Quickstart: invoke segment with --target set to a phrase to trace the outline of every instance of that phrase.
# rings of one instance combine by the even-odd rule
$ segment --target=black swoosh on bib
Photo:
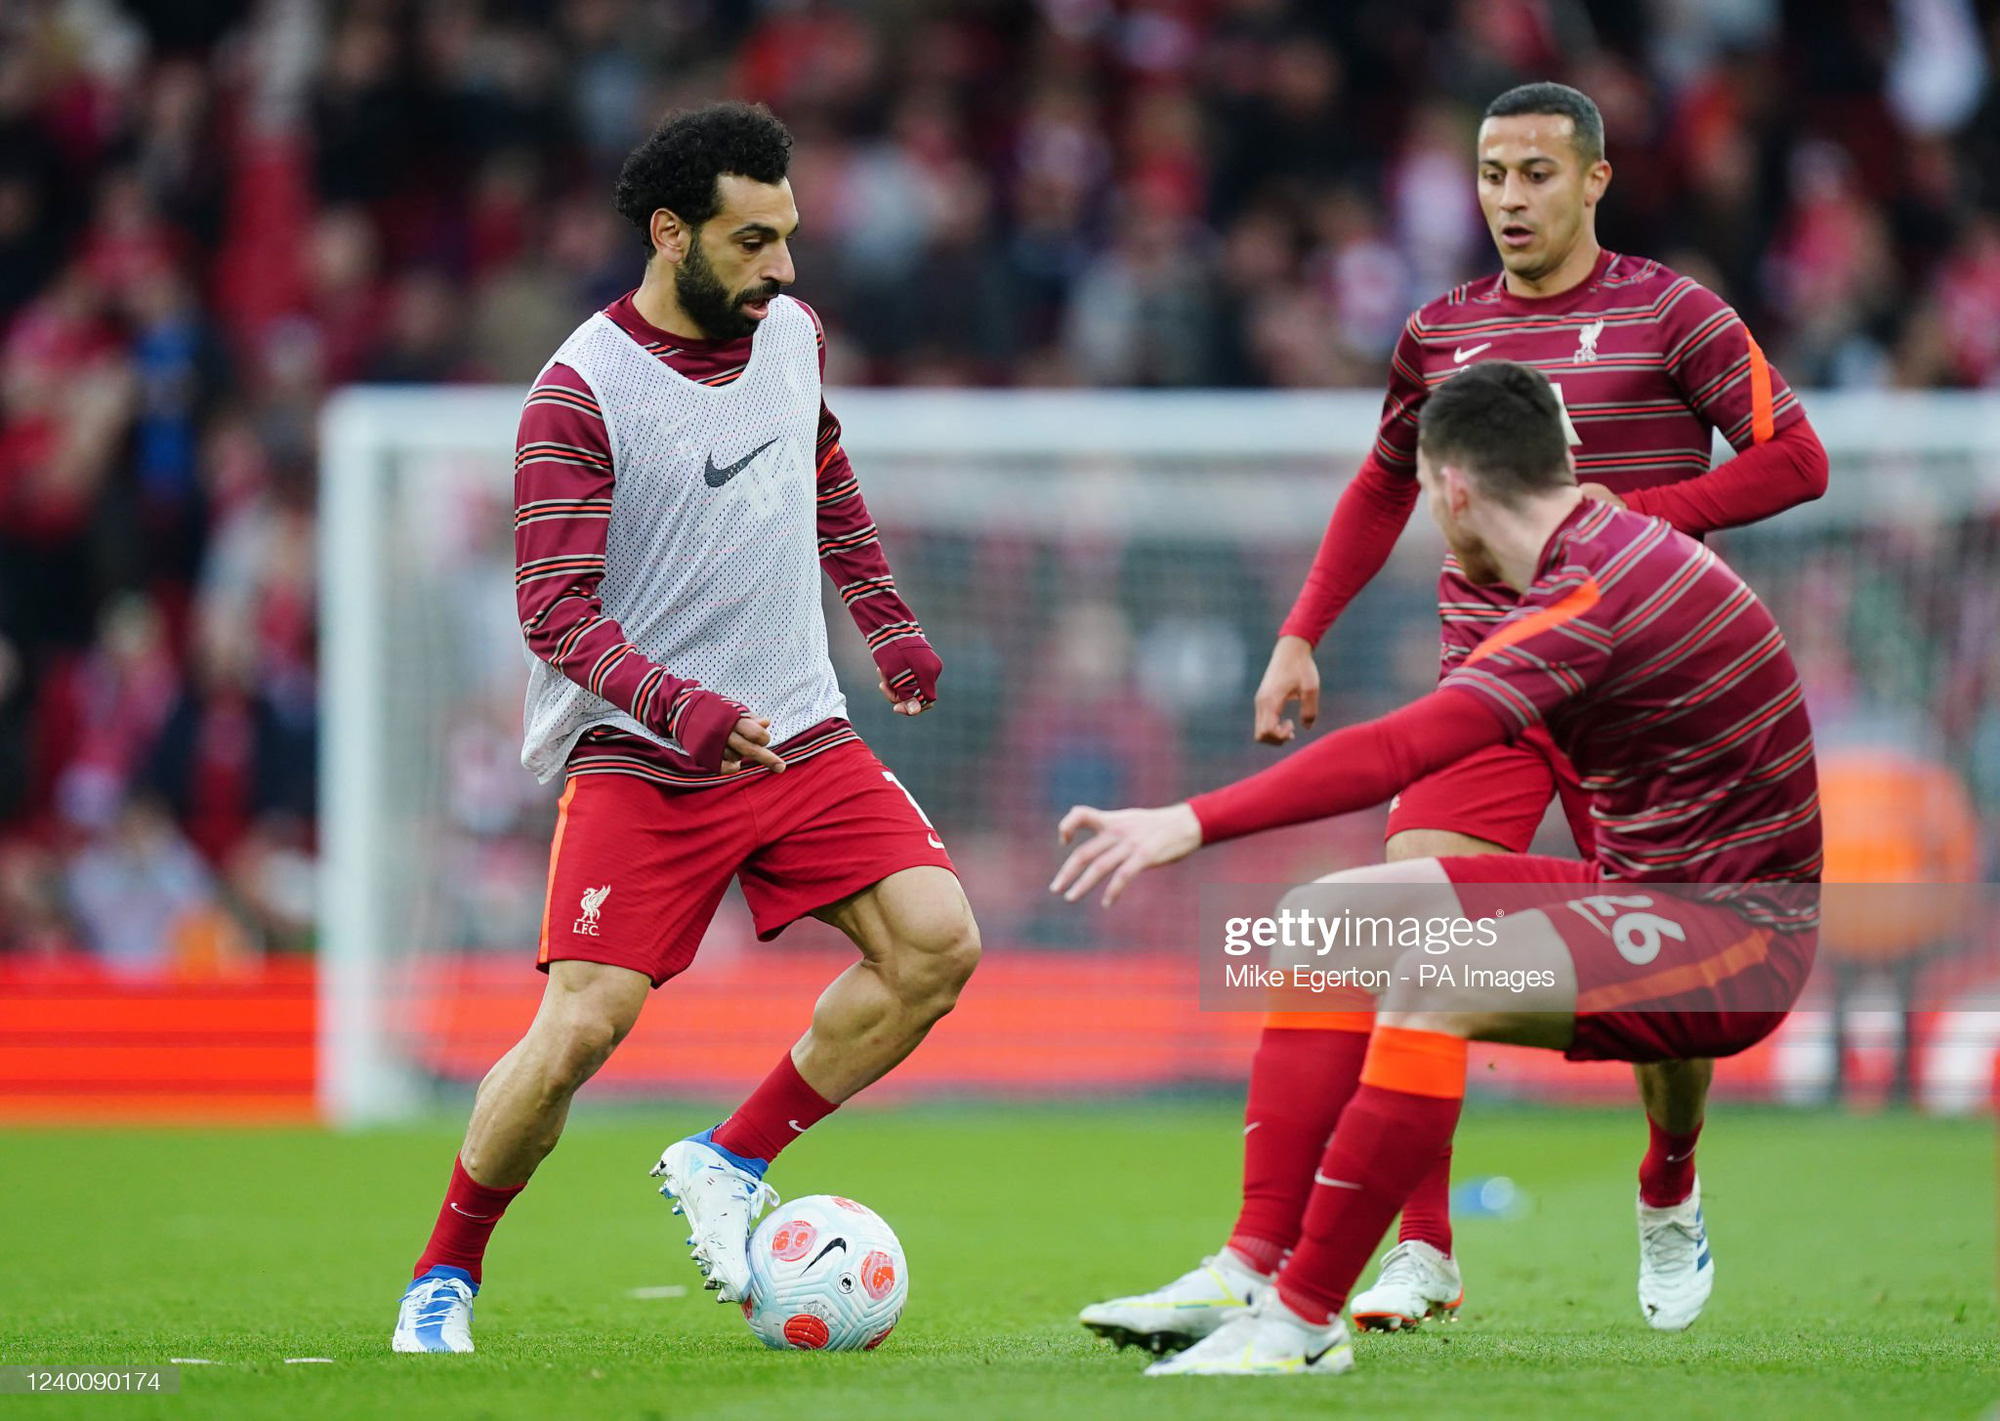
[[[759,455],[778,441],[774,437],[729,465],[719,466],[715,463],[712,451],[707,457],[704,475],[707,485],[712,488],[721,488]]]

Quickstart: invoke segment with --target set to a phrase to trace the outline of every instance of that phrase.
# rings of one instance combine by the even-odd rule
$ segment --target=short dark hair
[[[1425,402],[1419,416],[1419,446],[1434,464],[1453,463],[1469,471],[1486,492],[1506,504],[1517,505],[1524,497],[1575,483],[1561,406],[1550,382],[1536,369],[1512,361],[1493,360],[1475,364],[1446,380]]]
[[[670,113],[646,139],[627,156],[616,181],[614,208],[639,230],[649,256],[652,252],[651,219],[655,210],[668,209],[692,228],[698,228],[720,210],[719,177],[733,173],[760,183],[775,184],[787,176],[792,144],[790,132],[764,105],[731,101]]]
[[[1485,109],[1483,119],[1528,115],[1547,115],[1568,117],[1573,123],[1574,146],[1587,167],[1601,160],[1605,154],[1605,134],[1601,111],[1590,97],[1574,87],[1553,81],[1542,81],[1517,86],[1499,95]]]

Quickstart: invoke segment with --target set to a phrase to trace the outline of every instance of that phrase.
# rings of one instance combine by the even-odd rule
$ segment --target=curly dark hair
[[[665,207],[692,228],[698,228],[719,211],[718,178],[724,174],[736,174],[761,183],[777,183],[787,176],[792,144],[790,132],[764,105],[738,102],[721,102],[669,114],[646,140],[628,155],[617,179],[613,198],[615,209],[638,229],[650,258],[653,248],[650,230],[652,213]]]

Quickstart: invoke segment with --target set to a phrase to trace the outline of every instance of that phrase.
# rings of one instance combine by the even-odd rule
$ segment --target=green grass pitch
[[[686,1107],[584,1114],[496,1235],[477,1312],[475,1357],[399,1357],[386,1351],[395,1302],[436,1206],[457,1135],[453,1126],[345,1137],[313,1133],[15,1132],[0,1136],[7,1227],[0,1235],[0,1362],[142,1364],[196,1356],[177,1398],[7,1399],[0,1409],[20,1416],[591,1417],[813,1418],[1296,1417],[1302,1408],[1369,1418],[1661,1416],[1677,1420],[1982,1416],[2000,1396],[1995,1298],[1995,1149],[1992,1123],[1718,1109],[1701,1148],[1719,1283],[1708,1313],[1684,1336],[1649,1333],[1633,1302],[1632,1174],[1644,1135],[1636,1113],[1473,1107],[1458,1142],[1462,1174],[1508,1173],[1534,1197],[1526,1218],[1463,1222],[1458,1235],[1470,1293],[1461,1321],[1413,1336],[1360,1339],[1354,1373],[1331,1379],[1143,1380],[1138,1352],[1114,1353],[1074,1325],[1079,1304],[1161,1281],[1216,1245],[1232,1213],[1240,1125],[1225,1104],[1135,1102],[1082,1109],[973,1107],[844,1112],[786,1154],[772,1178],[789,1192],[848,1192],[884,1212],[912,1257],[913,1299],[896,1336],[874,1355],[770,1354],[701,1290],[673,1220],[644,1175],[663,1143],[713,1118]],[[634,1298],[633,1290],[675,1285],[683,1297]]]

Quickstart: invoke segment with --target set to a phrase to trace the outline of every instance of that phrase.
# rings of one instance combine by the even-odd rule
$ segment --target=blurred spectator
[[[1868,374],[1879,346],[1878,321],[1899,302],[1899,277],[1881,209],[1865,201],[1853,163],[1842,150],[1822,142],[1798,148],[1792,164],[1791,207],[1771,249],[1769,279],[1775,312],[1785,319],[1791,335],[1790,365],[1794,378],[1808,384],[1839,383],[1843,371],[1859,376],[1844,383],[1876,383]]]
[[[1475,127],[1466,113],[1440,103],[1418,109],[1406,141],[1392,160],[1385,186],[1398,248],[1410,263],[1412,285],[1403,293],[1406,312],[1462,279],[1476,265],[1487,265],[1487,235],[1470,174]]]
[[[20,817],[27,802],[34,747],[31,702],[25,664],[14,644],[0,631],[0,825]]]
[[[1186,386],[1213,383],[1213,302],[1210,234],[1180,207],[1172,185],[1155,178],[1121,194],[1109,249],[1083,269],[1072,291],[1066,345],[1071,366],[1087,383],[1135,386]]]
[[[78,267],[72,267],[17,317],[0,346],[0,604],[10,609],[11,628],[31,657],[48,644],[77,645],[87,638],[93,612],[90,591],[100,580],[93,560],[92,533],[127,508],[101,498],[113,476],[136,404],[130,357],[120,346],[95,289]]]
[[[418,269],[401,276],[391,295],[385,333],[363,369],[366,381],[383,383],[435,383],[467,375],[456,287],[438,270]]]
[[[64,892],[64,861],[51,849],[29,842],[0,843],[0,953],[52,958],[80,950],[81,945]]]
[[[251,627],[238,617],[214,614],[198,629],[189,681],[166,716],[152,749],[145,779],[186,829],[188,840],[210,865],[223,866],[254,828],[267,819],[307,822],[313,810],[316,753],[312,720],[271,692],[256,676],[257,643]]]
[[[142,974],[177,968],[200,970],[242,957],[246,949],[240,933],[219,905],[212,875],[159,801],[140,795],[124,805],[110,831],[77,854],[67,874],[67,893],[90,951],[114,970]]]
[[[51,799],[60,819],[86,833],[109,828],[179,692],[180,674],[159,608],[143,595],[127,593],[106,604],[96,643],[88,653],[52,673],[44,690],[42,726],[36,744],[42,764],[56,769]]]
[[[2000,386],[2000,216],[1985,211],[1969,220],[1940,272],[1935,294],[1943,368],[1934,372],[1937,382],[1988,388]]]

